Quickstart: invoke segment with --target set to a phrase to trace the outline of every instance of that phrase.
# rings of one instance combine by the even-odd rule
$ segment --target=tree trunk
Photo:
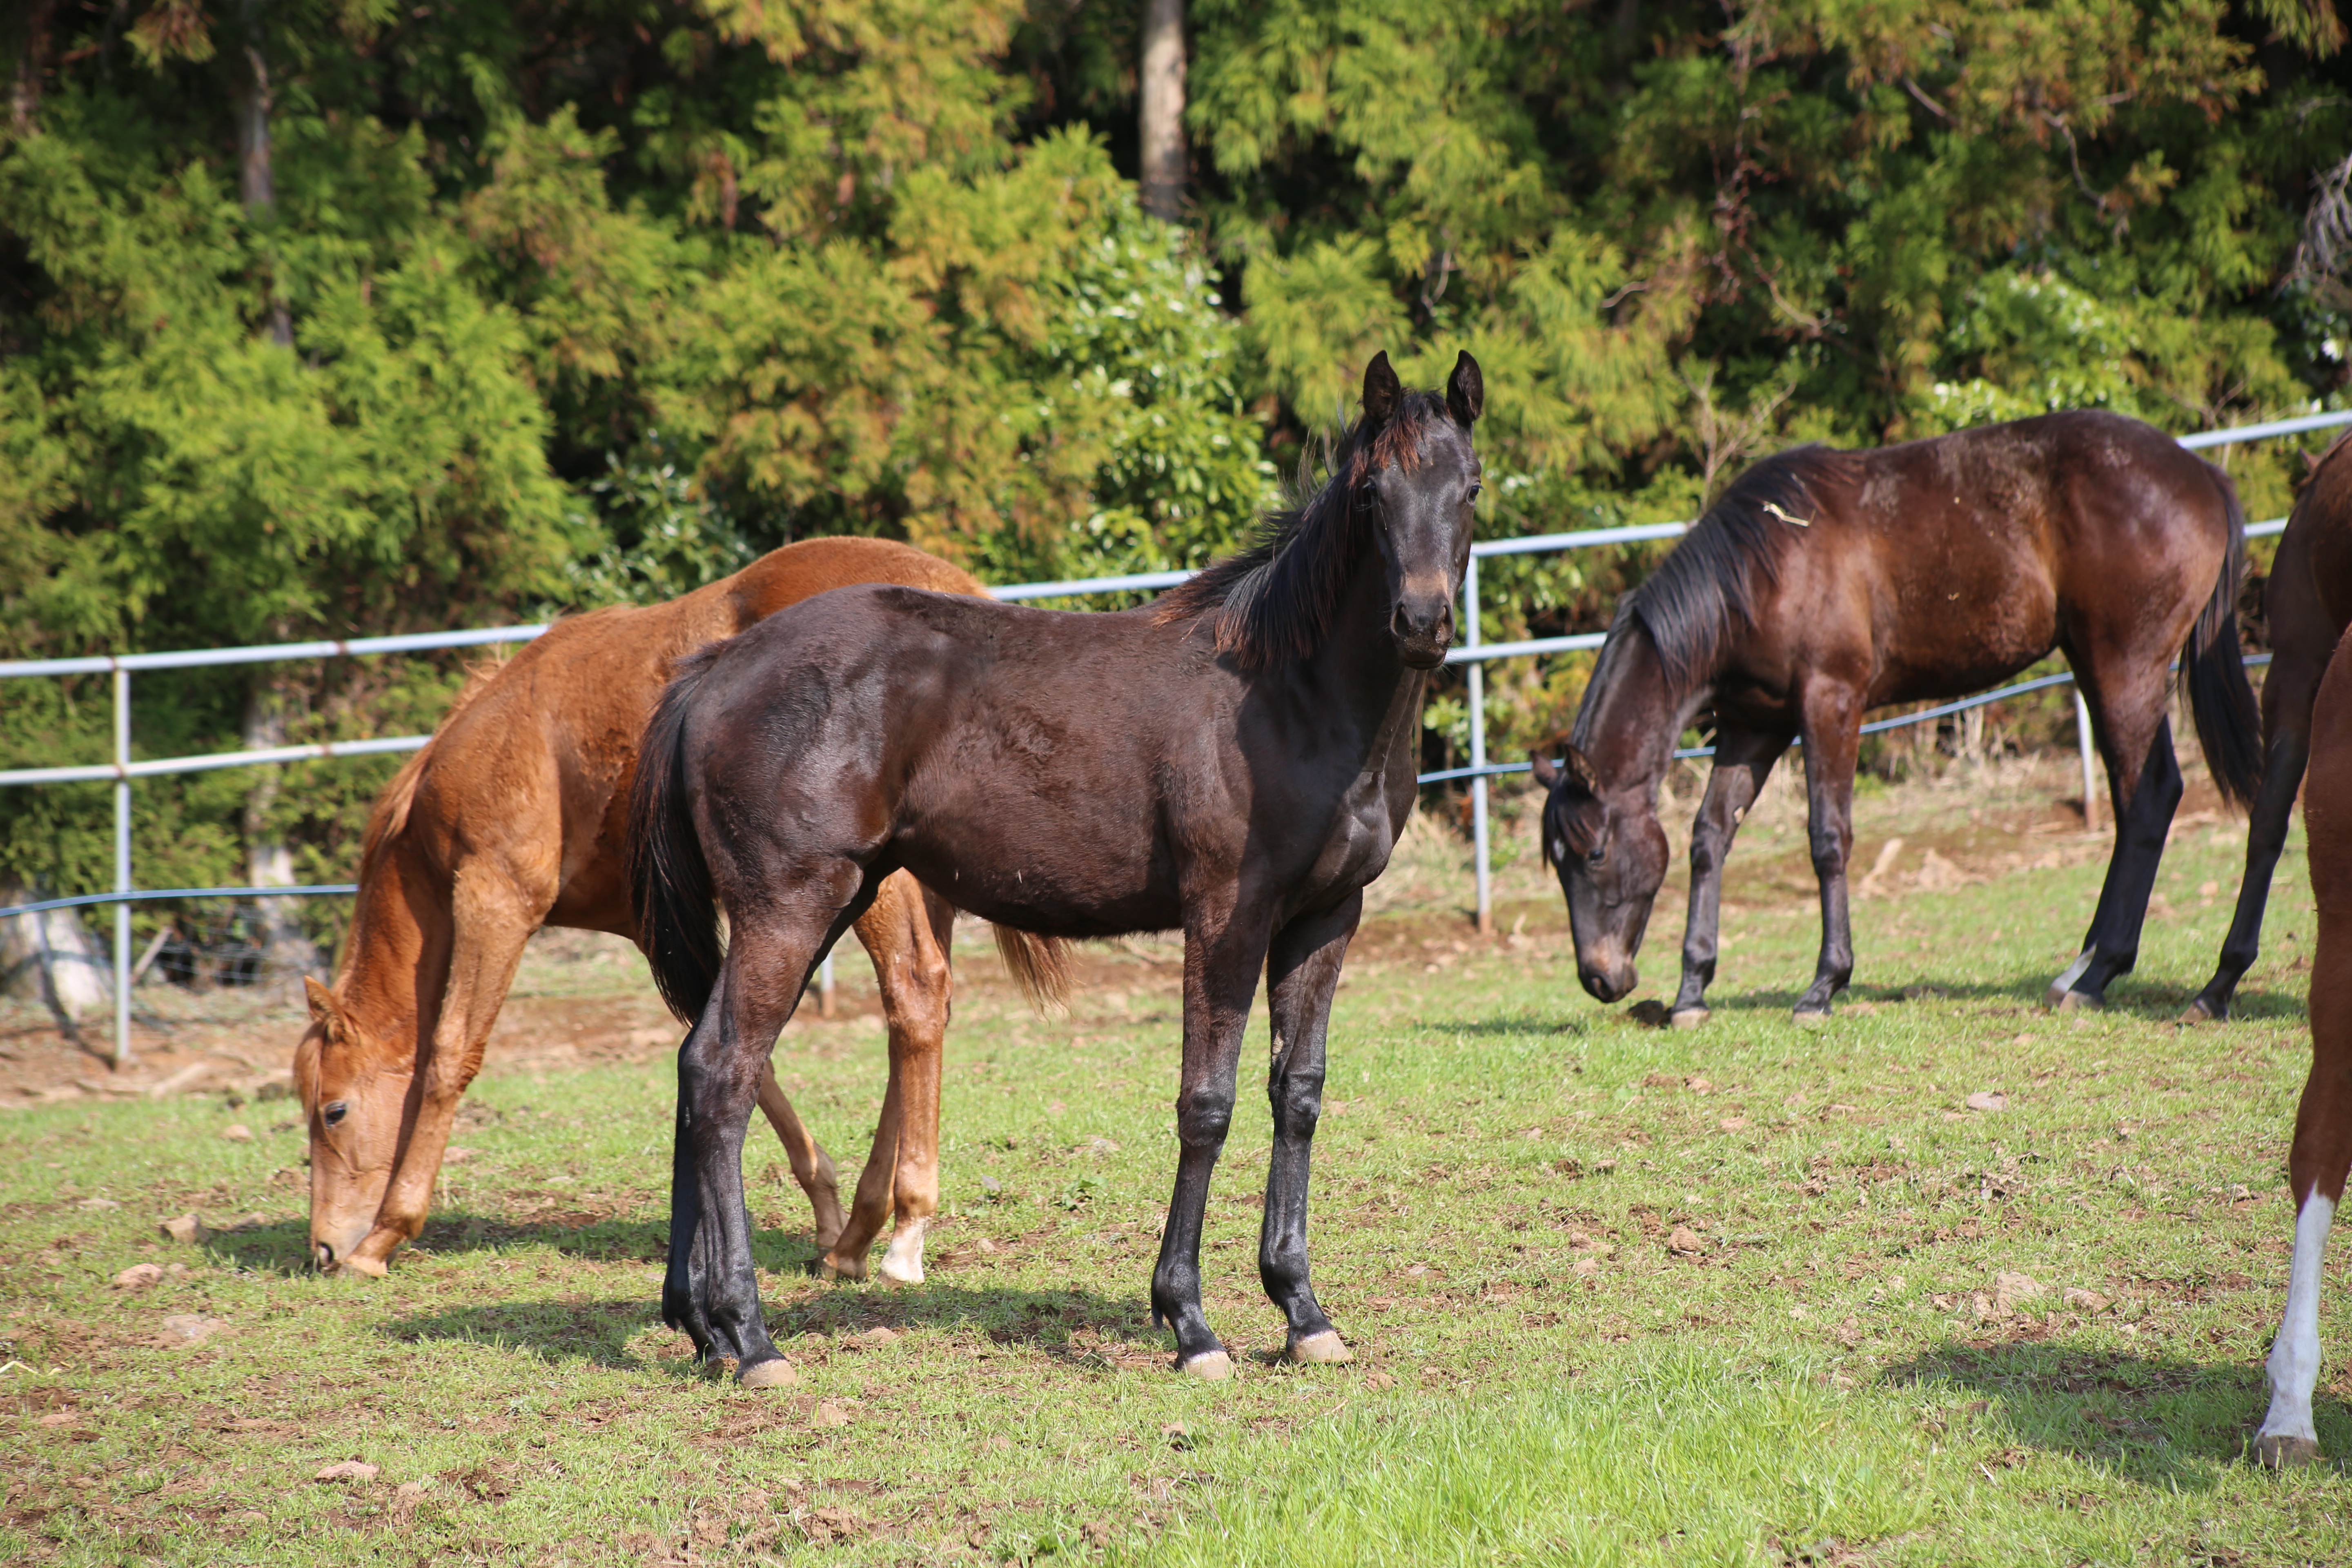
[[[1181,221],[1185,193],[1187,159],[1181,123],[1185,101],[1184,0],[1147,0],[1140,75],[1140,199],[1144,211],[1170,222]]]
[[[11,87],[10,119],[12,132],[20,139],[37,134],[43,74],[46,69],[50,25],[56,0],[32,0],[24,16],[24,40]]]
[[[274,210],[274,178],[269,119],[274,101],[268,65],[257,46],[259,37],[254,0],[248,0],[244,9],[247,38],[243,50],[247,66],[245,89],[236,107],[241,197],[249,216],[266,219]],[[277,297],[273,279],[272,298],[269,304],[269,330],[273,341],[286,347],[293,343],[289,312],[282,300]]]
[[[306,974],[325,982],[331,978],[318,947],[301,933],[299,899],[257,899],[257,945],[261,949],[264,985],[289,988],[298,999],[302,994],[301,982]],[[290,847],[276,832],[268,820],[281,784],[278,764],[255,769],[256,782],[248,793],[243,825],[247,857],[246,879],[250,886],[293,886],[296,882]],[[247,751],[285,745],[285,698],[273,672],[267,666],[256,670],[248,691],[241,741]]]
[[[110,956],[82,922],[79,910],[62,909],[0,919],[0,994],[41,1002],[68,1026],[73,1018],[106,1013],[112,1002]],[[0,878],[0,908],[38,900],[46,894],[7,878]]]

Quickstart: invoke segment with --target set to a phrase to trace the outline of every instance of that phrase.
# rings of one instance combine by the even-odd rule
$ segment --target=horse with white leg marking
[[[826,539],[790,545],[714,584],[659,605],[614,607],[563,620],[463,690],[427,746],[405,763],[375,805],[366,829],[356,906],[334,988],[310,984],[311,1024],[297,1051],[296,1078],[310,1121],[312,1257],[321,1269],[383,1275],[396,1249],[422,1230],[459,1100],[473,1079],[528,937],[543,924],[636,935],[621,848],[639,734],[677,655],[749,626],[780,607],[845,584],[881,581],[973,596],[985,592],[967,573],[907,546],[870,539]],[[889,1082],[872,1153],[845,1217],[830,1158],[800,1122],[772,1074],[756,1089],[813,1208],[826,1270],[862,1279],[872,1242],[895,1216],[884,1277],[910,1283],[922,1278],[922,1232],[936,1203],[939,1077],[950,1005],[949,904],[904,876],[882,889],[856,928],[874,962],[889,1030]],[[1006,961],[1034,995],[1063,984],[1058,949],[999,929]]]
[[[2107,768],[2117,843],[2081,956],[2049,988],[2052,1007],[2099,1006],[2108,983],[2130,970],[2169,822],[2183,788],[2166,712],[2171,657],[2179,652],[2206,759],[2225,798],[2249,801],[2261,784],[2254,703],[2242,664],[2233,607],[2243,568],[2243,519],[2229,478],[2151,426],[2111,414],[2068,412],[1864,452],[1805,447],[1760,460],[1745,472],[1619,609],[1559,766],[1539,752],[1536,776],[1548,786],[1542,844],[1569,903],[1581,984],[1601,1002],[1620,1000],[1637,984],[1634,962],[1667,861],[1655,799],[1678,734],[1707,712],[1717,727],[1713,771],[1692,829],[1689,908],[1675,1023],[1700,1024],[1716,964],[1721,868],[1738,826],[1783,751],[1801,738],[1823,932],[1815,975],[1794,1006],[1800,1021],[1824,1018],[1853,970],[1846,881],[1853,783],[1864,713],[1880,704],[1954,698],[1994,684],[2061,648],[2076,673]]]
[[[2313,1060],[2299,1103],[2289,1160],[2289,1186],[2296,1215],[2285,1309],[2266,1367],[2272,1398],[2256,1439],[2256,1457],[2273,1467],[2310,1463],[2319,1453],[2311,1404],[2320,1364],[2318,1314],[2326,1246],[2352,1162],[2352,637],[2339,642],[2323,678],[2311,712],[2305,800],[2310,873],[2318,923],[2308,1003]]]
[[[632,873],[649,959],[667,1000],[695,1025],[679,1058],[680,1110],[664,1317],[753,1387],[782,1382],[782,1364],[762,1318],[742,1205],[740,1146],[755,1086],[823,949],[900,868],[1001,924],[1071,938],[1181,928],[1186,937],[1178,1173],[1150,1291],[1155,1320],[1172,1324],[1182,1369],[1218,1378],[1231,1362],[1201,1310],[1200,1241],[1210,1178],[1230,1125],[1244,1029],[1262,970],[1270,992],[1274,1131],[1259,1253],[1260,1280],[1287,1319],[1287,1355],[1304,1363],[1350,1358],[1309,1284],[1306,1229],[1309,1157],[1319,1109],[1329,1007],[1367,886],[1382,870],[1412,808],[1423,696],[1450,642],[1480,480],[1471,429],[1484,405],[1479,370],[1463,353],[1443,398],[1403,391],[1383,353],[1365,372],[1362,421],[1339,440],[1328,482],[1259,543],[1140,610],[1074,616],[889,588],[847,589],[787,610],[680,669],[646,733],[632,815]],[[722,959],[713,896],[730,917]]]

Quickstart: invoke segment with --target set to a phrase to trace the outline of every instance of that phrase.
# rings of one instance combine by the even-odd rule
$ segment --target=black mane
[[[1649,634],[1670,689],[1679,696],[1687,693],[1716,672],[1727,638],[1751,625],[1759,578],[1766,586],[1778,583],[1782,557],[1827,503],[1826,493],[1853,480],[1858,464],[1854,454],[1811,444],[1765,458],[1749,467],[1718,499],[1652,574],[1622,600],[1589,689],[1600,690],[1620,634],[1637,624]]]
[[[1251,543],[1163,595],[1154,605],[1153,620],[1163,625],[1198,616],[1210,618],[1219,653],[1232,652],[1247,668],[1263,668],[1286,657],[1307,658],[1324,641],[1365,536],[1363,486],[1379,468],[1392,465],[1411,472],[1420,463],[1420,436],[1433,422],[1452,418],[1444,396],[1410,390],[1402,395],[1393,415],[1378,431],[1367,433],[1360,422],[1343,428],[1329,447],[1323,479],[1293,507],[1265,517]],[[1307,468],[1302,462],[1300,489],[1306,489]]]

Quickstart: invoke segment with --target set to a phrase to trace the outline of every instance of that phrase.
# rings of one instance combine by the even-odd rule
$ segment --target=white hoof
[[[1185,1374],[1211,1382],[1223,1381],[1231,1376],[1232,1363],[1228,1353],[1221,1349],[1193,1357],[1181,1363],[1179,1369]]]
[[[1355,1354],[1336,1331],[1328,1331],[1291,1342],[1286,1349],[1286,1356],[1292,1362],[1304,1364],[1334,1364],[1353,1362]]]
[[[1711,1009],[1702,1006],[1677,1009],[1671,1013],[1669,1019],[1670,1026],[1675,1029],[1688,1029],[1696,1028],[1706,1024],[1711,1016]]]
[[[738,1382],[745,1388],[762,1389],[791,1385],[797,1381],[796,1371],[789,1361],[780,1357],[757,1363],[738,1373]]]
[[[921,1221],[914,1221],[898,1229],[879,1266],[879,1274],[886,1282],[899,1285],[919,1285],[924,1282],[923,1255],[926,1225]]]
[[[2321,1454],[2315,1438],[2288,1435],[2265,1435],[2256,1437],[2254,1453],[2257,1462],[2266,1468],[2279,1469],[2305,1467],[2317,1462]]]

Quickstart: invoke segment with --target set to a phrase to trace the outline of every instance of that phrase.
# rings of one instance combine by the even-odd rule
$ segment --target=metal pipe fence
[[[540,625],[209,649],[0,662],[0,679],[105,673],[112,676],[113,761],[104,763],[0,771],[0,786],[112,782],[115,888],[110,892],[36,901],[0,909],[0,920],[60,908],[112,905],[116,1066],[131,1061],[130,905],[164,899],[349,895],[356,884],[141,890],[133,885],[131,835],[131,782],[135,779],[235,767],[413,752],[429,743],[430,735],[396,736],[139,761],[132,758],[129,679],[135,672],[332,658],[362,657],[526,642],[550,629]],[[1513,537],[1474,543],[1464,583],[1463,640],[1446,655],[1446,663],[1467,666],[1470,767],[1419,774],[1422,784],[1467,778],[1471,782],[1476,921],[1481,931],[1492,930],[1488,780],[1528,769],[1531,763],[1490,764],[1486,760],[1484,666],[1493,660],[1598,648],[1606,634],[1594,632],[1486,644],[1481,632],[1478,562],[1498,556],[1676,539],[1691,525],[1675,521]],[[992,587],[992,597],[1012,602],[1164,589],[1191,578],[1192,571],[1175,570]],[[2203,432],[2179,438],[2182,447],[2196,449],[2352,425],[2352,412],[2343,410]],[[1863,725],[1865,734],[1925,722],[2036,689],[2074,681],[2071,674],[2056,674],[1927,710]],[[2075,695],[2087,814],[2092,810],[2092,745],[2087,709]],[[2277,534],[2286,519],[2249,524],[2249,538]],[[1705,747],[1677,750],[1677,758],[1710,755]],[[821,984],[830,994],[832,960],[827,954]]]

